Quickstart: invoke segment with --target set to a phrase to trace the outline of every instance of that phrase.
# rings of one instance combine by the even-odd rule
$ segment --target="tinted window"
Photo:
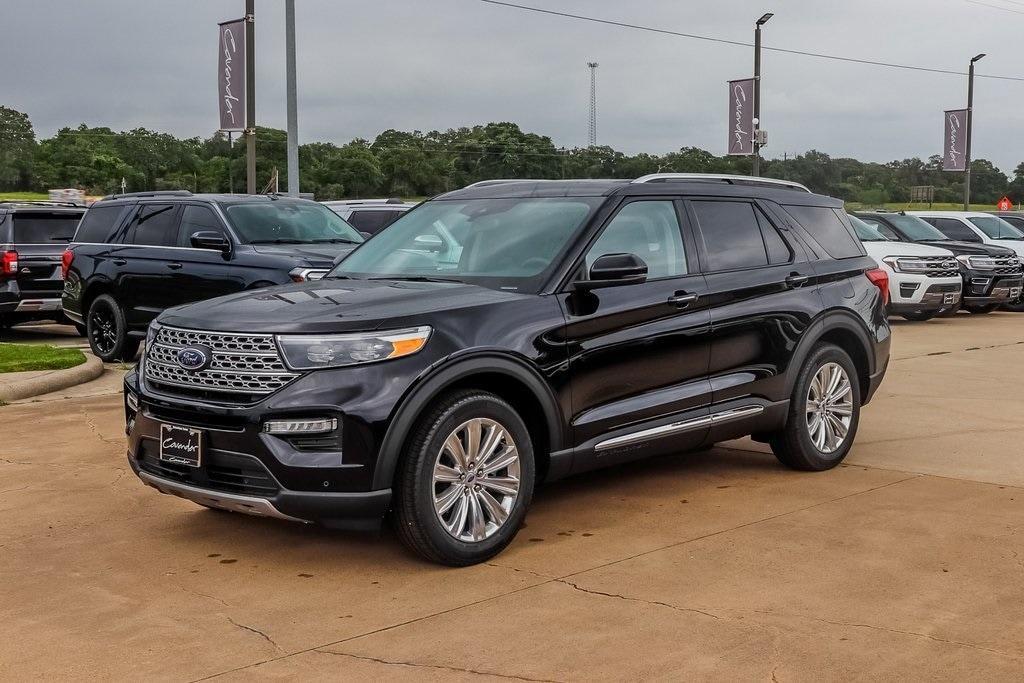
[[[13,220],[13,238],[15,243],[26,244],[49,244],[70,242],[74,234],[80,218],[80,214],[66,213],[59,213],[49,214],[36,212],[14,213]]]
[[[691,201],[706,248],[709,271],[717,271],[768,265],[768,259],[765,244],[753,204],[746,202],[719,201]]]
[[[124,214],[128,209],[129,205],[100,205],[88,209],[81,221],[75,236],[75,241],[82,243],[104,243],[109,242],[114,232],[120,223]]]
[[[276,199],[266,202],[249,202],[228,206],[227,215],[237,234],[244,243],[254,244],[269,243],[287,244],[316,243],[362,243],[364,239],[350,224],[322,205],[309,201]]]
[[[1002,220],[1006,221],[1018,229],[1024,231],[1024,217],[1016,216],[1001,216]]]
[[[968,219],[972,223],[979,228],[991,239],[1008,239],[1017,240],[1024,239],[1024,235],[1013,226],[1002,219],[994,216],[987,217],[973,217]]]
[[[348,220],[357,230],[371,234],[375,234],[395,220],[396,216],[394,211],[372,210],[356,210],[350,216]]]
[[[187,247],[191,246],[191,235],[198,231],[213,231],[224,235],[225,231],[217,217],[209,207],[196,205],[186,205],[183,211],[179,233],[178,245]]]
[[[885,217],[887,221],[892,224],[909,239],[913,241],[942,241],[950,239],[939,231],[931,224],[916,216],[897,214]]]
[[[763,214],[759,209],[755,208],[755,213],[759,222],[768,255],[770,264],[783,264],[792,261],[792,255],[791,251],[777,230]]]
[[[177,205],[171,204],[146,204],[140,206],[129,225],[126,241],[132,244],[158,246],[172,246],[176,243],[177,227],[176,215]]]
[[[885,237],[889,240],[900,241],[902,238],[887,225],[880,221],[869,217],[859,217],[861,221],[869,226]],[[850,220],[856,227],[856,221]],[[939,237],[942,237],[940,233]]]
[[[886,237],[868,222],[855,216],[849,216],[849,219],[854,228],[856,234],[861,241],[888,241]]]
[[[679,276],[688,272],[678,219],[673,202],[669,201],[637,201],[626,205],[619,211],[588,251],[586,262],[587,272],[598,257],[608,254],[631,253],[641,258],[648,265],[648,279]]]
[[[957,219],[947,218],[929,218],[927,217],[923,219],[934,226],[942,233],[952,240],[981,243],[983,240],[970,228]]]
[[[861,246],[842,219],[839,211],[825,207],[785,206],[786,211],[794,217],[826,251],[831,257],[839,259],[860,256],[864,253]]]

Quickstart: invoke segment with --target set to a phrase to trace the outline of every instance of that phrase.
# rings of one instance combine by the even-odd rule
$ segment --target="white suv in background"
[[[922,321],[957,309],[960,305],[962,290],[962,280],[958,261],[953,253],[944,249],[915,243],[890,240],[874,228],[855,216],[849,217],[866,251],[889,274],[890,301],[889,312],[914,321]]]

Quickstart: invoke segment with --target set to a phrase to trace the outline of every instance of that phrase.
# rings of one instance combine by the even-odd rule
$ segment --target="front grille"
[[[253,457],[215,453],[205,454],[207,462],[198,468],[166,462],[159,459],[157,442],[144,442],[138,456],[137,462],[141,470],[158,477],[218,492],[261,497],[272,497],[280,491],[276,481],[260,461]]]
[[[146,350],[144,372],[146,380],[165,392],[209,400],[251,402],[276,391],[296,378],[299,374],[288,371],[281,358],[272,335],[263,335],[239,333],[220,333],[161,327],[154,341]],[[194,346],[203,347],[210,351],[210,361],[202,370],[187,370],[178,363],[177,354],[180,349]]]
[[[930,277],[956,277],[960,275],[960,271],[958,263],[954,258],[938,256],[940,257],[919,257],[919,260],[924,262],[926,267],[925,274]]]

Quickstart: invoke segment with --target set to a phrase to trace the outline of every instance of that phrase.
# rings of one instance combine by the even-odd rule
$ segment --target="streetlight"
[[[760,143],[759,139],[760,127],[760,104],[761,100],[760,93],[761,69],[761,27],[773,17],[773,13],[766,13],[756,21],[755,28],[754,80],[754,128],[753,133],[754,137],[753,148],[754,154],[752,175],[756,177],[760,175]]]
[[[965,157],[964,205],[964,211],[970,211],[971,165],[972,129],[973,119],[973,103],[975,68],[975,63],[985,57],[986,53],[981,53],[972,58],[969,65],[968,102],[967,108],[966,123],[967,129],[966,134]]]

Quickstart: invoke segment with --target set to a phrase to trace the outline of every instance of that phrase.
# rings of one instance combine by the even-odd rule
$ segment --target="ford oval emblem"
[[[191,346],[179,350],[176,355],[176,359],[179,366],[186,370],[193,371],[197,371],[206,367],[210,361],[210,354],[209,350],[203,347]]]

